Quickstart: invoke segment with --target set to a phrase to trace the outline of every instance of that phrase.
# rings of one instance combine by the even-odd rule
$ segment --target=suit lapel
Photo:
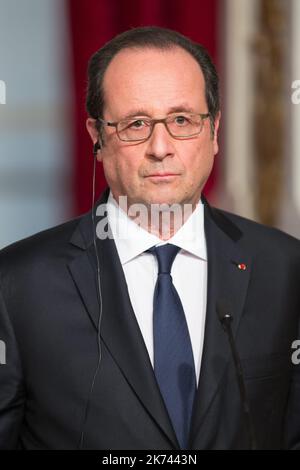
[[[122,267],[120,263],[114,240],[110,238],[101,239],[97,238],[97,246],[100,266],[101,282],[102,306],[101,338],[137,396],[171,442],[172,447],[178,448],[178,443],[159,390],[148,353],[134,313],[132,308]],[[97,329],[99,316],[99,305],[98,298],[95,254],[92,239],[92,228],[91,217],[88,213],[82,220],[77,230],[73,235],[70,242],[82,248],[80,254],[69,263],[68,267],[78,290],[80,296],[93,323]],[[97,204],[107,202],[108,189]]]
[[[201,442],[203,439],[202,426],[205,420],[205,416],[216,394],[227,365],[231,359],[228,339],[219,321],[216,309],[216,304],[219,299],[226,299],[232,307],[233,322],[232,326],[234,336],[236,335],[244,304],[250,276],[251,266],[251,257],[239,247],[238,241],[242,236],[242,232],[223,215],[219,212],[212,209],[204,199],[205,209],[205,231],[207,247],[208,265],[207,306],[204,342],[199,383],[195,401],[195,405],[191,433],[191,448],[202,448]],[[245,264],[246,270],[239,269],[238,264]]]

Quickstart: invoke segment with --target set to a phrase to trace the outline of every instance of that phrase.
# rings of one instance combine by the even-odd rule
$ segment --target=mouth
[[[154,173],[146,176],[146,178],[165,178],[170,177],[179,176],[179,174],[177,174],[169,172],[164,172],[166,173]]]

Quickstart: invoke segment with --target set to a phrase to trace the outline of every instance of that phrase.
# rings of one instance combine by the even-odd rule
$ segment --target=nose
[[[167,156],[173,155],[174,153],[173,139],[168,132],[164,124],[165,123],[155,123],[151,137],[147,140],[147,155],[154,158],[163,160]]]

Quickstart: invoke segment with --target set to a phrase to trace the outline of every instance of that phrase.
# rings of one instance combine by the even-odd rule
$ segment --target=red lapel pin
[[[242,263],[237,265],[239,269],[245,271],[247,268],[246,264]]]

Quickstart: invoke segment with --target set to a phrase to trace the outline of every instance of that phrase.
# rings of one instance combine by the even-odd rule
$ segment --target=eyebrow
[[[145,116],[151,118],[151,115],[146,110],[142,108],[137,108],[139,109],[134,109],[129,111],[124,117],[123,119],[134,118],[132,117],[141,116]],[[177,105],[172,107],[168,109],[167,115],[170,114],[180,112],[196,113],[194,109],[186,105],[182,104],[183,105]]]

